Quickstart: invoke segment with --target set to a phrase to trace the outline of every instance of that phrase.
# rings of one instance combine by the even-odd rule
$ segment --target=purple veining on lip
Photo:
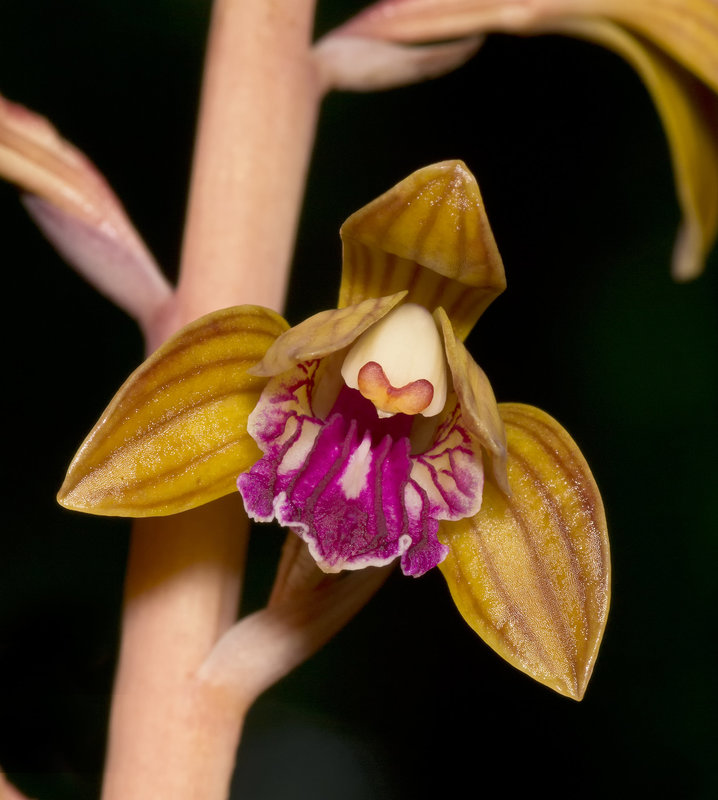
[[[404,574],[419,576],[443,560],[448,549],[437,538],[439,520],[459,519],[478,512],[484,482],[479,447],[462,427],[458,408],[438,428],[430,448],[420,455],[411,455],[409,436],[413,418],[402,414],[379,420],[373,405],[354,390],[344,386],[325,422],[312,412],[312,395],[318,362],[307,362],[270,381],[249,421],[249,431],[265,455],[237,481],[248,514],[257,521],[276,520],[302,536],[319,566],[327,572],[383,565],[399,557]]]

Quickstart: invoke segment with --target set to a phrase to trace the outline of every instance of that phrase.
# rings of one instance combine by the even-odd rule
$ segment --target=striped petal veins
[[[296,532],[307,544],[318,566],[327,572],[384,565],[399,557],[403,573],[417,577],[444,560],[448,548],[437,539],[439,520],[457,520],[477,514],[484,486],[480,443],[462,422],[461,409],[448,381],[443,344],[430,313],[417,305],[403,304],[387,314],[348,347],[324,357],[300,362],[270,380],[249,420],[248,431],[265,455],[237,480],[248,514],[257,521],[274,520]]]

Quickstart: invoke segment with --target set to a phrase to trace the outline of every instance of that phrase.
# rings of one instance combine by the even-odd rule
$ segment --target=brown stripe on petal
[[[526,552],[530,555],[533,571],[539,578],[537,586],[549,615],[559,647],[563,648],[564,662],[572,672],[576,661],[576,642],[585,640],[588,633],[586,610],[586,592],[569,527],[561,513],[561,509],[554,495],[545,488],[540,472],[532,467],[531,462],[514,453],[512,455],[531,488],[540,498],[542,506],[547,516],[547,523],[543,528],[546,537],[551,539],[551,549],[562,551],[562,559],[547,563],[533,535],[535,521],[515,511],[515,520],[524,540]],[[577,626],[574,637],[567,621],[569,617],[576,620]]]
[[[222,359],[214,364],[209,364],[183,372],[178,371],[167,379],[161,378],[160,396],[157,395],[156,381],[146,381],[136,386],[135,391],[127,393],[127,406],[133,405],[140,414],[147,403],[155,403],[152,422],[138,428],[131,414],[109,418],[103,434],[107,443],[106,450],[110,459],[112,454],[111,439],[127,436],[126,441],[139,437],[147,438],[162,426],[166,425],[200,404],[223,397],[247,394],[253,399],[264,386],[264,379],[242,374],[262,356],[260,351],[253,360],[242,357]],[[182,404],[178,406],[172,403],[178,391],[182,393]],[[97,458],[103,450],[98,442]],[[170,401],[170,405],[160,405],[164,399]],[[153,370],[148,370],[147,378],[153,377]]]
[[[495,577],[501,576],[501,593],[506,604],[503,612],[510,624],[504,623],[503,640],[509,647],[516,642],[515,629],[520,627],[521,633],[520,645],[525,658],[530,659],[539,674],[546,677],[557,674],[565,676],[566,686],[576,692],[576,654],[570,630],[564,619],[562,603],[550,579],[550,573],[532,539],[530,521],[516,508],[510,510],[512,526],[516,536],[510,547],[510,560],[512,571],[522,576],[521,581],[512,580],[502,559],[507,555],[505,541],[498,549],[490,530],[483,532],[483,548],[487,558],[491,560]],[[489,493],[497,491],[495,487],[489,486]],[[503,530],[497,533],[503,537]],[[522,625],[516,624],[520,618]]]
[[[209,314],[183,329],[160,348],[127,379],[73,459],[57,500],[66,507],[98,514],[126,516],[166,515],[198,506],[233,490],[235,483],[227,478],[248,468],[260,456],[257,446],[246,433],[247,417],[256,404],[266,380],[249,374],[247,368],[256,364],[273,341],[288,328],[286,323],[277,313],[255,306],[242,306]]]
[[[412,295],[417,295],[419,290],[418,288],[422,279],[423,270],[419,265],[414,264],[412,269],[407,274],[404,279],[406,284],[407,291]]]
[[[355,304],[363,299],[405,289],[410,290],[406,301],[423,304],[432,312],[436,307],[451,305],[457,311],[450,317],[458,336],[463,340],[485,308],[506,287],[503,265],[490,228],[476,181],[461,161],[447,161],[419,170],[349,218],[341,228],[343,244],[343,271],[339,307]],[[457,297],[465,293],[470,300],[465,304],[456,304]],[[359,263],[369,265],[369,271],[365,273],[356,268]]]
[[[592,543],[587,553],[601,553],[601,558],[587,561],[582,567],[586,572],[587,577],[598,585],[605,577],[602,564],[609,561],[608,541],[603,535],[605,519],[601,497],[594,481],[585,481],[584,477],[587,466],[585,460],[578,449],[573,443],[558,435],[555,428],[540,418],[527,419],[526,415],[517,414],[514,410],[514,404],[501,404],[500,409],[505,422],[522,433],[525,441],[536,439],[542,442],[545,458],[553,460],[558,474],[563,474],[568,485],[571,489],[571,496],[575,503],[573,514],[577,517],[586,516],[582,527],[583,535]],[[568,531],[567,536],[575,553],[575,544]],[[535,471],[536,481],[540,485],[541,475]],[[535,472],[527,466],[527,472]]]
[[[442,524],[442,540],[449,546],[450,554],[441,566],[455,602],[469,625],[506,660],[547,686],[576,700],[582,697],[591,674],[605,626],[610,596],[610,559],[605,517],[600,495],[585,460],[571,438],[557,422],[540,410],[519,404],[503,404],[499,407],[507,435],[507,469],[511,493],[509,497],[490,481],[486,482],[482,508],[473,519]]]
[[[355,247],[356,254],[355,269],[355,279],[358,285],[363,285],[368,282],[372,271],[371,262],[371,253],[363,247]],[[360,297],[350,303],[346,304],[350,305],[365,299]]]
[[[581,490],[582,476],[578,470],[572,467],[566,454],[562,459],[558,451],[554,449],[549,439],[544,439],[542,443],[545,457],[553,462],[550,468],[554,471],[555,481],[550,492],[544,482],[545,476],[534,464],[531,458],[523,455],[517,450],[512,451],[511,456],[519,467],[521,472],[534,491],[541,496],[542,506],[548,513],[566,551],[569,566],[574,579],[572,586],[576,588],[581,596],[585,598],[585,592],[581,582],[577,580],[580,576],[575,543],[571,536],[571,531],[556,495],[560,478],[564,485],[569,485],[581,504],[585,506],[585,499]],[[523,425],[510,422],[515,431],[521,431],[524,439],[538,438],[535,430]],[[593,519],[590,524],[596,524]]]
[[[379,279],[379,283],[376,290],[379,296],[384,296],[392,293],[390,286],[391,284],[391,276],[395,267],[396,258],[390,255],[388,255],[386,263],[388,267],[384,270],[379,270],[375,271],[378,275]],[[373,259],[373,253],[369,256]]]
[[[191,459],[183,461],[175,468],[170,468],[143,481],[135,481],[129,491],[124,487],[118,487],[122,490],[109,494],[101,483],[96,481],[87,485],[78,484],[77,491],[82,491],[84,496],[103,506],[102,510],[97,512],[106,515],[142,517],[159,515],[156,510],[158,503],[157,485],[166,482],[172,482],[171,503],[183,511],[197,506],[196,499],[199,494],[207,498],[202,502],[208,502],[235,491],[238,474],[234,468],[238,460],[244,461],[243,455],[249,436],[245,435],[223,443],[210,453],[204,452]],[[247,467],[262,455],[257,448],[256,456]],[[256,448],[250,438],[249,443]]]
[[[376,268],[377,254],[369,250],[366,254],[366,267],[365,276],[367,291],[366,297],[379,297],[383,296],[382,289],[382,284],[384,283],[385,277],[382,270]],[[392,268],[390,263],[387,271],[391,272]]]
[[[475,308],[481,303],[481,298],[478,292],[474,290],[465,290],[447,296],[446,302],[440,305],[445,309],[450,320],[471,320],[476,313]],[[463,341],[468,333],[463,335],[463,330],[454,321],[454,327],[457,337]],[[473,325],[468,328],[469,333]]]
[[[245,342],[242,350],[234,355],[235,359],[252,360],[255,352],[260,352],[266,349],[266,341],[274,341],[277,335],[276,330],[276,325],[264,327],[239,328],[236,324],[231,326],[213,326],[202,334],[202,338],[185,336],[179,339],[168,348],[165,354],[165,360],[172,358],[179,360],[188,353],[194,363],[199,365],[203,362],[198,360],[198,356],[202,347],[208,350],[227,351],[231,352],[237,350],[236,344],[237,338],[251,331],[252,337]],[[148,366],[148,375],[150,370],[157,367],[153,364]]]
[[[150,464],[157,455],[154,451],[166,447],[166,440],[172,433],[177,440],[181,433],[185,442],[192,431],[182,435],[190,420],[194,425],[197,431],[205,436],[217,426],[210,427],[207,421],[231,415],[236,426],[234,432],[246,431],[246,418],[256,405],[258,388],[230,389],[217,390],[191,400],[185,393],[183,403],[166,411],[145,424],[139,425],[132,416],[119,420],[114,427],[108,425],[104,442],[122,441],[124,456],[136,452],[136,471],[139,464]],[[106,445],[102,447],[99,443],[94,455],[93,473],[111,469],[118,456],[117,449]],[[161,480],[164,474],[153,465],[149,480]],[[137,478],[133,485],[140,489],[144,484]],[[172,462],[168,462],[167,469],[173,469]],[[209,405],[217,405],[218,409],[210,409]],[[184,456],[182,462],[191,463]],[[260,382],[260,392],[264,382]],[[222,436],[222,441],[226,441],[226,436]],[[150,402],[148,397],[144,402]]]
[[[353,246],[351,250],[352,256],[368,267],[365,272],[353,265],[350,269],[351,279],[345,282],[352,289],[340,296],[339,308],[355,305],[367,298],[379,298],[407,290],[406,302],[416,303],[432,311],[440,307],[451,309],[450,316],[456,334],[461,340],[465,339],[484,308],[481,291],[457,283],[419,265],[415,262],[392,255]],[[349,249],[345,248],[345,262]]]
[[[522,410],[526,407],[521,404],[512,404],[504,403],[499,406],[503,420],[518,430],[522,430],[527,438],[533,437],[542,442],[545,453],[549,456],[553,457],[574,484],[577,494],[582,500],[586,509],[591,515],[595,525],[599,528],[603,518],[601,498],[595,482],[582,481],[582,477],[587,467],[585,460],[573,441],[566,438],[565,431],[557,428],[554,420],[547,415],[531,417]]]
[[[211,453],[203,452],[192,459],[181,464],[179,470],[169,470],[162,475],[162,480],[176,482],[171,501],[186,508],[192,508],[199,486],[203,492],[212,491],[215,499],[236,490],[238,474],[233,466],[239,460],[243,460],[247,438],[255,449],[256,447],[251,438],[246,435],[219,444]],[[155,483],[149,479],[142,488],[148,490],[137,493],[136,508],[150,512],[157,505],[154,490]],[[183,478],[187,489],[183,493],[177,480]],[[262,455],[257,447],[255,460],[245,466],[248,468]],[[123,506],[127,502],[123,496]]]
[[[436,282],[432,296],[427,298],[427,307],[432,311],[437,308],[441,307],[446,308],[452,306],[456,307],[458,298],[469,298],[471,302],[466,308],[467,318],[475,314],[475,307],[480,299],[476,290],[466,288],[454,281],[448,281],[444,279]],[[456,320],[460,319],[459,315],[456,315]]]
[[[550,654],[544,647],[542,641],[533,635],[533,626],[521,607],[516,606],[511,593],[511,584],[503,579],[502,570],[493,557],[490,548],[481,536],[475,536],[472,544],[476,549],[476,556],[487,576],[486,584],[492,587],[494,595],[488,608],[483,595],[477,590],[465,593],[465,600],[472,610],[468,615],[465,608],[459,608],[466,621],[472,618],[487,618],[490,622],[497,638],[501,640],[506,651],[511,649],[516,638],[520,638],[526,648],[529,644],[534,653],[531,661],[541,663],[550,661]],[[467,559],[454,559],[455,580],[455,584],[470,586],[476,577],[476,570],[471,568],[472,563]],[[445,531],[448,525],[443,522],[440,537],[444,542],[445,537],[454,535]],[[439,566],[447,579],[445,563]],[[494,647],[500,654],[501,649]]]
[[[413,234],[412,249],[418,253],[426,252],[428,243],[436,234],[442,222],[442,214],[445,210],[448,203],[452,201],[451,195],[455,185],[452,180],[436,180],[433,175],[427,186],[422,179],[413,190],[414,197],[404,198],[398,214],[393,222],[393,226],[409,224],[409,228]],[[421,201],[425,199],[425,193],[429,195],[428,202],[421,202],[421,219],[414,219],[416,213],[407,202],[411,203],[412,199]],[[457,256],[458,264],[458,252],[455,246],[456,240],[451,241],[451,252]],[[446,265],[444,275],[452,272],[453,266]],[[385,232],[386,239],[391,239],[392,228]],[[460,224],[455,227],[456,233],[464,227]]]

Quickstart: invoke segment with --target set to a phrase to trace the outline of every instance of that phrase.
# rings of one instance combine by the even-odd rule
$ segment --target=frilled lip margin
[[[404,574],[419,576],[438,564],[448,551],[437,539],[439,519],[458,519],[476,514],[481,502],[483,475],[480,445],[462,425],[457,403],[436,430],[428,450],[413,455],[410,436],[413,419],[404,413],[384,420],[378,418],[373,405],[356,390],[343,387],[326,421],[317,418],[311,403],[319,362],[300,363],[295,369],[271,381],[249,421],[249,430],[266,455],[237,481],[248,512],[256,521],[278,520],[281,525],[291,528],[303,538],[319,566],[327,572],[384,565],[399,557]]]

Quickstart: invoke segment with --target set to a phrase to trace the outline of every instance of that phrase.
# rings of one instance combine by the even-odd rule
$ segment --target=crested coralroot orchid
[[[349,218],[341,229],[344,251],[338,309],[321,312],[290,329],[279,314],[257,306],[241,306],[212,313],[187,326],[156,351],[125,383],[79,450],[58,497],[66,507],[99,514],[134,516],[168,515],[198,506],[239,489],[248,515],[259,521],[277,520],[304,541],[316,565],[328,573],[399,563],[404,574],[418,576],[439,565],[463,618],[503,657],[549,687],[579,700],[585,691],[605,624],[609,597],[609,552],[601,498],[577,446],[555,420],[532,406],[496,403],[489,381],[462,343],[480,316],[505,286],[504,269],[475,179],[461,161],[447,161],[421,169]]]
[[[616,52],[637,71],[650,93],[663,122],[671,152],[679,202],[684,216],[673,251],[672,268],[674,278],[685,281],[699,275],[718,232],[718,43],[718,4],[711,0],[378,0],[330,35],[335,39],[356,37],[408,45],[440,40],[452,40],[494,32],[524,35],[557,34],[585,39]]]

